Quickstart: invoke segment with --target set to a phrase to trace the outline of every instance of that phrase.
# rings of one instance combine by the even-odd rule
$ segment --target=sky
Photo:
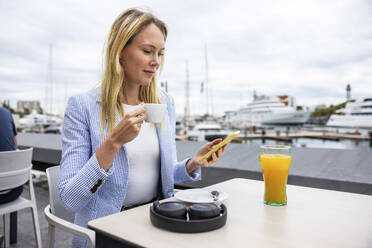
[[[190,114],[204,114],[206,110],[206,92],[201,93],[201,82],[208,81],[210,99],[209,112],[219,115],[228,110],[234,110],[252,101],[253,90],[260,95],[294,95],[297,104],[312,107],[321,104],[337,104],[345,101],[347,83],[351,85],[351,98],[372,97],[372,0],[281,0],[256,0],[207,1],[203,0],[173,1],[169,0],[147,1],[92,0],[88,1],[12,0],[0,0],[0,101],[9,100],[13,108],[18,100],[39,100],[43,108],[58,113],[63,113],[69,96],[88,91],[99,83],[101,76],[105,43],[112,23],[120,13],[128,8],[137,7],[152,13],[168,25],[164,67],[157,82],[168,82],[168,91],[175,99],[177,114],[183,114],[185,101],[186,63],[188,65],[190,88]],[[53,82],[52,91],[50,85],[50,74]],[[206,70],[206,56],[208,61],[208,70]]]

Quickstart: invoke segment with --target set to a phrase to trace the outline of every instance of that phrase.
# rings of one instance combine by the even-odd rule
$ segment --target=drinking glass
[[[262,169],[265,186],[264,203],[268,205],[275,206],[279,206],[286,205],[287,203],[286,187],[289,169],[291,161],[291,147],[282,145],[261,145],[260,148],[260,161]]]

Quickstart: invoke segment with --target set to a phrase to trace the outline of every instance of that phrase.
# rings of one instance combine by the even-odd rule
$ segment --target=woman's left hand
[[[219,149],[215,152],[208,158],[200,162],[199,161],[203,156],[211,150],[212,150],[215,145],[219,144],[223,140],[220,138],[218,138],[204,145],[200,148],[195,156],[187,162],[186,167],[187,171],[189,174],[193,171],[200,167],[205,167],[215,163],[221,158],[224,151],[226,150],[227,144],[226,144]]]

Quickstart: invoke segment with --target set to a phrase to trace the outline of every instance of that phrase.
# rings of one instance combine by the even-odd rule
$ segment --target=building
[[[34,110],[36,110],[38,112],[42,111],[41,110],[40,102],[38,101],[17,101],[17,110],[23,112],[27,109],[31,112]]]

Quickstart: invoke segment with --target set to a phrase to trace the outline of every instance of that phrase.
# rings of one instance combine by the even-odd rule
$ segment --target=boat
[[[63,122],[63,118],[60,117],[55,115],[47,114],[38,114],[35,109],[30,113],[32,114],[27,115],[22,118],[19,119],[19,126],[21,129],[32,128],[36,127],[45,128],[52,125],[57,126],[61,126]]]
[[[345,108],[339,110],[334,114],[331,115],[326,125],[333,127],[344,127],[367,128],[372,128],[372,96],[367,98],[362,98],[355,101],[354,102],[350,101],[346,104]]]
[[[44,133],[55,134],[61,134],[62,132],[62,126],[60,125],[52,125],[48,127],[44,130]]]
[[[293,98],[286,96],[264,96],[266,95],[258,96],[254,95],[254,101],[242,107],[236,111],[229,111],[226,117],[226,121],[231,127],[236,128],[246,128],[251,126],[272,125],[294,125],[303,124],[309,120],[311,112],[307,111],[300,111],[296,110],[293,106]]]
[[[223,129],[223,128],[220,124],[215,121],[208,120],[199,123],[195,125],[195,127],[191,130],[187,132],[187,136],[188,140],[193,141],[211,141],[218,138],[222,138],[223,139],[227,137],[230,133],[228,130]]]

